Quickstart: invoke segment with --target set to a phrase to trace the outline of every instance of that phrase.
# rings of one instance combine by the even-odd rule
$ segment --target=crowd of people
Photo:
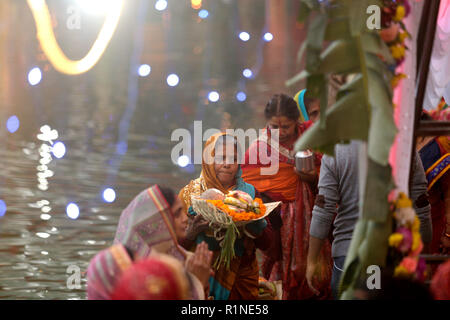
[[[203,161],[200,176],[188,184],[177,193],[167,187],[155,185],[141,192],[122,212],[113,245],[97,254],[90,263],[87,272],[87,299],[191,299],[238,300],[275,299],[292,300],[325,299],[338,299],[339,283],[345,260],[359,212],[358,150],[360,142],[354,141],[347,145],[337,145],[335,158],[314,153],[315,170],[300,171],[295,167],[294,143],[319,117],[319,101],[306,96],[304,90],[294,97],[277,93],[268,102],[264,111],[267,125],[263,133],[247,149],[242,166],[238,160],[241,149],[236,137],[223,133],[213,135],[205,143],[206,156],[212,157],[214,163]],[[416,212],[421,222],[421,234],[427,253],[447,253],[450,247],[450,212],[449,163],[441,162],[450,154],[450,141],[448,137],[434,138],[424,141],[419,141],[414,159],[414,166],[410,194]],[[223,249],[210,223],[193,209],[191,198],[213,188],[225,193],[234,190],[246,192],[253,198],[261,198],[265,203],[278,201],[282,204],[266,217],[240,227],[242,231],[234,244],[235,255],[227,268],[223,264],[213,269],[212,265]],[[430,287],[410,280],[383,277],[382,289],[371,292],[362,286],[355,293],[355,298],[368,299],[383,299],[395,297],[434,299],[450,299],[450,260],[436,270]],[[271,165],[262,159],[260,150],[264,150],[279,161],[279,169],[274,175],[261,175],[261,168]],[[272,143],[271,135],[278,128],[279,144]]]

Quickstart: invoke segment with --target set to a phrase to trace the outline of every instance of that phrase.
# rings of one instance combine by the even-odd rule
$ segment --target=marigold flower
[[[415,232],[419,232],[420,228],[420,221],[418,217],[417,216],[416,214],[412,227],[412,231]]]
[[[401,73],[402,74],[395,75],[391,80],[391,86],[395,88],[399,83],[401,79],[405,78],[406,76],[405,74]]]
[[[234,222],[243,221],[247,221],[254,220],[261,217],[265,214],[266,210],[266,208],[264,204],[261,199],[257,198],[256,197],[254,201],[255,201],[259,203],[260,213],[258,214],[254,212],[237,212],[231,209],[228,205],[224,204],[223,200],[205,200],[208,202],[212,204],[223,212],[231,216]]]
[[[412,237],[412,241],[411,250],[415,253],[421,246],[422,245],[421,236],[419,232],[413,232]]]
[[[392,45],[394,46],[390,46],[390,50],[392,55],[394,59],[398,60],[404,57],[405,53],[405,49],[404,46],[400,45]]]
[[[398,37],[399,41],[403,43],[405,39],[409,36],[408,32],[404,31],[406,32],[403,32],[399,33]]]
[[[410,276],[410,272],[408,272],[408,271],[404,266],[400,265],[396,267],[394,273],[394,277],[406,277]]]
[[[403,240],[403,235],[399,233],[393,233],[389,238],[389,246],[394,247],[398,247]]]
[[[401,5],[399,5],[398,7],[397,5],[396,13],[393,19],[396,21],[400,21],[401,20],[405,17],[406,11],[405,12],[405,7]]]

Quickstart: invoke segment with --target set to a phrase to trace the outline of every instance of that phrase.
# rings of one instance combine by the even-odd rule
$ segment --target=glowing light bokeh
[[[9,117],[6,124],[7,129],[10,133],[14,133],[15,132],[19,129],[20,125],[20,122],[17,116],[13,115],[14,116]]]
[[[209,12],[207,10],[203,9],[198,12],[198,16],[202,19],[206,19],[209,15]]]
[[[28,76],[28,81],[30,85],[34,86],[38,84],[39,84],[42,79],[42,74],[41,70],[37,67],[34,68],[29,71]]]
[[[66,152],[66,148],[63,142],[59,141],[57,142],[55,142],[52,147],[52,152],[55,157],[59,159],[63,157],[65,157],[64,156]]]
[[[52,25],[52,20],[45,0],[26,0],[32,12],[35,21],[37,32],[37,37],[43,51],[55,69],[62,73],[73,75],[80,74],[88,71],[99,61],[110,41],[117,27],[122,11],[124,0],[111,0],[105,1],[103,8],[107,11],[104,23],[99,33],[97,38],[86,56],[79,60],[71,60],[66,56],[60,47],[55,37]],[[86,2],[92,2],[92,0],[86,0]]]
[[[170,74],[167,78],[167,84],[172,87],[177,86],[179,83],[179,77],[175,74]]]
[[[141,77],[145,77],[148,76],[151,72],[151,66],[147,64],[143,64],[139,67],[138,72],[138,73]]]
[[[191,0],[191,7],[194,9],[200,9],[202,5],[202,0]]]
[[[247,97],[245,93],[241,91],[242,92],[238,92],[236,95],[236,99],[241,102],[244,102],[245,101]]]
[[[168,5],[167,1],[165,0],[158,0],[155,4],[155,9],[159,11],[162,11],[166,9]]]
[[[3,217],[5,214],[7,210],[7,208],[6,203],[2,200],[0,198],[0,217]]]
[[[220,98],[220,97],[219,93],[215,91],[211,91],[208,95],[208,100],[212,102],[217,102]]]
[[[187,155],[183,155],[179,157],[177,161],[178,165],[179,166],[183,168],[187,166],[188,164],[189,166],[190,161],[189,157]]]
[[[250,38],[250,34],[248,32],[242,31],[244,32],[240,32],[239,37],[241,40],[245,42],[249,40]]]
[[[67,216],[71,219],[76,219],[78,218],[80,213],[79,211],[79,207],[74,203],[69,203],[66,208],[66,212]]]
[[[243,76],[247,78],[251,78],[253,76],[253,72],[249,69],[247,68],[243,70]]]
[[[37,236],[41,238],[46,239],[51,236],[50,235],[50,234],[43,232],[39,232],[35,234],[37,235]]]
[[[51,215],[47,214],[43,213],[45,214],[41,214],[40,217],[42,220],[46,221],[51,219]]]
[[[116,198],[116,194],[114,190],[111,188],[106,188],[103,192],[103,198],[105,202],[110,203],[114,202]]]
[[[269,42],[273,40],[273,36],[270,32],[266,32],[264,35],[264,40],[267,42]]]

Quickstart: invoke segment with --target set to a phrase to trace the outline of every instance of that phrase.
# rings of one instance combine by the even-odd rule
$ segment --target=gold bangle
[[[449,233],[445,233],[445,236],[448,238],[450,238],[450,234]]]

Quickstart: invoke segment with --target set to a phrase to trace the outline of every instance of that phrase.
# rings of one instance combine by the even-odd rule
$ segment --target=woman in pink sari
[[[201,245],[194,254],[188,252],[178,245],[178,239],[185,237],[187,224],[187,220],[183,205],[174,192],[170,189],[156,185],[141,192],[127,207],[121,214],[113,246],[100,252],[91,261],[87,271],[88,279],[87,290],[89,299],[110,299],[118,277],[133,264],[133,255],[135,261],[145,259],[154,254],[167,254],[179,260],[188,272],[191,287],[192,299],[204,299],[204,293],[207,288],[212,254],[207,248],[206,244]]]

